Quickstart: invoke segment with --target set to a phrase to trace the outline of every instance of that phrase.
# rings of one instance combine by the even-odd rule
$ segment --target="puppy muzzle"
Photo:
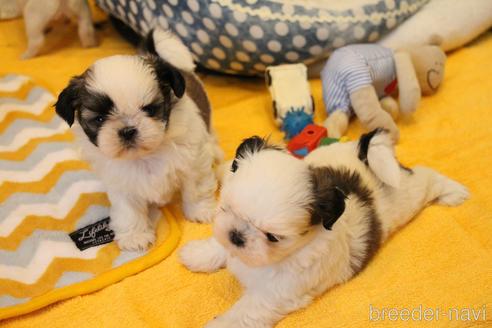
[[[118,135],[122,143],[127,146],[133,146],[135,142],[136,138],[138,134],[138,130],[134,127],[129,126],[123,128],[118,131]]]

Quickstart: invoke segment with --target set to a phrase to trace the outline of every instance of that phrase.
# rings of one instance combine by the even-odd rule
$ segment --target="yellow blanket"
[[[450,318],[443,315],[428,322],[423,317],[413,325],[436,327],[491,326],[492,322],[492,161],[492,77],[492,39],[489,35],[449,56],[444,84],[437,95],[424,99],[418,111],[409,122],[399,123],[402,137],[396,151],[405,165],[423,164],[431,166],[467,185],[472,193],[472,198],[459,208],[433,206],[425,210],[386,243],[365,270],[350,282],[330,290],[307,308],[292,314],[280,323],[278,327],[367,327],[370,322],[370,309],[394,308],[411,310],[418,307],[444,310],[454,308],[460,311],[457,319],[453,311]],[[175,253],[153,267],[90,295],[72,298],[31,314],[0,323],[4,327],[198,327],[230,307],[241,294],[240,286],[226,270],[211,275],[190,273],[179,264]],[[70,76],[80,73],[97,58],[118,53],[129,53],[133,50],[108,28],[99,33],[102,43],[98,49],[81,49],[74,27],[50,36],[46,55],[24,62],[17,59],[26,46],[21,21],[0,22],[0,70],[33,76],[52,90],[62,90]],[[254,134],[271,135],[273,140],[280,141],[282,136],[276,129],[271,118],[271,102],[263,81],[208,76],[204,79],[213,107],[213,124],[229,159],[241,139]],[[205,238],[211,234],[211,227],[178,220],[184,233],[180,244],[192,239]],[[324,117],[320,82],[316,79],[311,84],[318,111],[318,122]],[[487,311],[485,320],[467,321],[466,308],[483,309]],[[386,319],[371,322],[371,328],[390,324],[407,327],[408,322]],[[351,124],[349,136],[354,138],[363,131],[355,121]]]

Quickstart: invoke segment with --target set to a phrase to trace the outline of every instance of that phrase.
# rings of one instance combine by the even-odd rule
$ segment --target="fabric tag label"
[[[114,233],[109,227],[109,222],[110,218],[108,217],[103,219],[92,224],[75,231],[69,234],[70,237],[76,245],[78,249],[82,251],[88,248],[93,247],[104,244],[109,243],[114,240]]]

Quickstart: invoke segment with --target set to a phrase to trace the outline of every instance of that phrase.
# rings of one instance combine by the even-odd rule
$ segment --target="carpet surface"
[[[390,238],[363,272],[350,282],[332,289],[306,308],[290,315],[277,327],[382,327],[390,324],[395,327],[419,326],[432,327],[490,327],[492,323],[492,161],[492,91],[492,64],[492,37],[488,35],[470,45],[449,55],[444,83],[436,95],[423,99],[420,107],[409,122],[399,122],[402,138],[396,150],[402,163],[408,166],[419,164],[430,166],[468,186],[472,194],[471,199],[458,208],[435,206],[428,207],[403,229]],[[17,317],[0,323],[4,327],[199,327],[216,315],[230,308],[241,294],[241,288],[235,279],[225,270],[212,274],[197,274],[189,272],[180,265],[175,252],[158,264],[94,293],[69,299],[24,316]],[[108,26],[99,32],[101,46],[93,49],[81,49],[74,28],[68,28],[50,36],[44,55],[25,62],[17,60],[26,46],[21,21],[0,22],[0,67],[2,71],[30,75],[53,90],[60,91],[71,76],[80,73],[97,58],[114,54],[134,52]],[[282,141],[282,135],[276,130],[271,113],[271,101],[263,81],[217,76],[202,76],[213,107],[213,123],[227,158],[231,158],[241,139],[256,134],[264,136],[271,134],[274,141]],[[442,309],[487,308],[485,320],[473,321],[450,319],[442,316],[437,320],[401,321],[378,320],[370,322],[370,308],[416,308],[420,305],[425,308]],[[210,236],[210,226],[191,223],[178,219],[183,235],[180,243]],[[317,121],[324,119],[320,80],[312,80],[311,85],[318,112]],[[357,121],[350,125],[349,137],[355,138],[363,131]]]

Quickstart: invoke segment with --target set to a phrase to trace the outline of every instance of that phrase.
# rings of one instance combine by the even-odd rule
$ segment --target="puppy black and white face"
[[[68,86],[62,91],[56,104],[56,112],[71,125],[76,119],[91,142],[96,146],[107,156],[114,158],[136,158],[152,152],[163,143],[167,126],[172,108],[184,92],[185,84],[184,79],[178,71],[155,56],[112,56],[96,61],[83,75],[73,78]]]
[[[315,188],[321,188],[312,169],[304,162],[275,147],[269,146],[262,138],[252,137],[244,141],[238,149],[231,173],[226,177],[222,189],[219,210],[214,223],[214,236],[233,256],[237,256],[242,262],[250,266],[263,266],[278,262],[293,253],[312,239],[316,228],[322,223],[329,230],[334,222],[327,209],[325,219],[319,215],[321,202],[320,195],[329,197],[327,206],[334,206],[332,188],[327,192],[317,192]],[[335,219],[342,215],[342,210]]]

